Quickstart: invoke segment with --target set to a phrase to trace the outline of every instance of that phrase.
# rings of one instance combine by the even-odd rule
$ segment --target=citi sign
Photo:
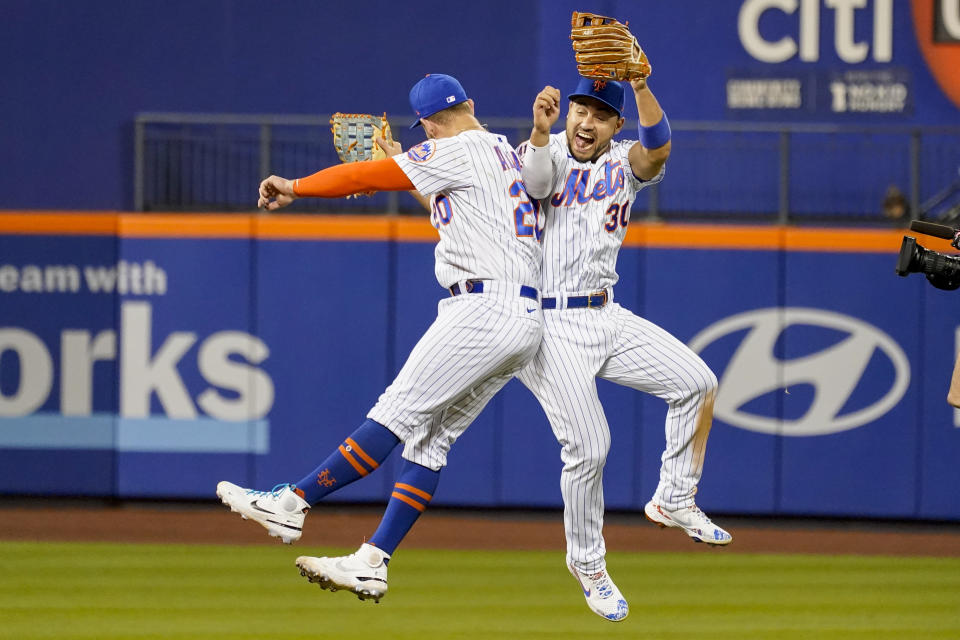
[[[797,56],[803,62],[817,62],[821,53],[820,31],[822,12],[833,12],[834,23],[832,47],[839,58],[846,63],[856,64],[867,60],[868,56],[875,62],[890,62],[892,58],[893,30],[893,0],[743,0],[738,16],[738,35],[743,48],[756,60],[768,63],[781,63]],[[761,34],[760,22],[766,12],[777,12],[791,16],[792,28],[781,34]],[[858,11],[869,12],[872,19],[872,29],[868,40],[858,40],[855,34],[855,16]],[[942,0],[947,4],[956,5],[958,0]]]
[[[719,321],[703,330],[692,339],[689,346],[698,353],[715,343],[731,336],[742,336],[724,370],[718,372],[720,381],[715,408],[715,417],[730,425],[757,432],[790,436],[809,436],[829,434],[863,426],[882,417],[900,402],[908,387],[910,379],[910,365],[902,349],[889,335],[862,320],[842,314],[814,308],[765,308],[738,314]],[[757,406],[753,402],[780,392],[787,399],[790,387],[812,386],[813,399],[800,416],[790,419],[764,414],[749,408]],[[778,347],[787,331],[799,326],[840,339],[813,352],[789,359],[778,357]],[[872,361],[885,361],[886,368],[894,373],[871,378],[868,368]],[[857,398],[867,397],[871,402],[854,410],[847,409],[857,389],[868,391]]]
[[[200,340],[197,334],[189,331],[176,331],[168,335],[155,348],[152,342],[152,305],[142,301],[129,301],[121,303],[119,333],[110,328],[96,332],[78,329],[65,329],[60,334],[59,357],[59,410],[62,417],[79,418],[93,415],[94,364],[99,361],[119,361],[119,417],[133,419],[150,418],[151,397],[155,394],[167,419],[194,420],[199,418],[199,411],[216,421],[255,421],[267,416],[274,402],[274,385],[269,375],[259,367],[269,356],[269,347],[259,338],[240,331],[220,331]],[[54,361],[50,351],[40,337],[22,328],[0,326],[0,363],[9,363],[12,354],[19,361],[19,381],[0,391],[0,418],[28,417],[46,404],[54,387],[55,375]],[[193,346],[197,346],[196,366],[208,386],[192,398],[177,368]]]

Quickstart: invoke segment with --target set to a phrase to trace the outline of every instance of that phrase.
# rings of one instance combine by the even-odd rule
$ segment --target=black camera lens
[[[946,290],[954,290],[960,287],[960,258],[943,254],[935,251],[926,249],[916,243],[916,239],[910,236],[904,236],[901,246],[896,267],[896,273],[901,276],[905,276],[911,273],[924,273],[929,281],[935,287]]]

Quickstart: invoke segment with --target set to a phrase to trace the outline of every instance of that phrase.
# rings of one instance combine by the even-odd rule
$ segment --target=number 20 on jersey
[[[508,189],[508,193],[511,199],[516,199],[516,205],[513,211],[513,218],[517,237],[533,237],[540,243],[545,222],[540,214],[540,203],[536,200],[529,198],[522,180],[515,180]],[[438,229],[450,223],[453,217],[453,205],[447,196],[439,193],[433,200],[431,211],[431,221],[434,227]]]

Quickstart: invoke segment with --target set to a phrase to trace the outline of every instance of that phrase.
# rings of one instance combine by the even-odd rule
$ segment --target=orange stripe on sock
[[[340,445],[338,449],[344,457],[358,473],[362,476],[368,475],[368,471],[350,454],[343,445]]]
[[[406,503],[421,512],[425,511],[426,506],[407,496],[398,492],[394,491],[392,494],[392,498],[398,499]]]
[[[345,441],[359,457],[371,466],[371,471],[377,469],[379,465],[376,460],[370,457],[353,439],[348,437]]]
[[[421,490],[413,486],[403,483],[397,483],[395,485],[396,488],[402,489],[420,497],[428,501],[432,499],[432,495]]]

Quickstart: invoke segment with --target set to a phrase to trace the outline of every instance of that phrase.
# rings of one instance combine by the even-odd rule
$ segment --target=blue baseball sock
[[[421,514],[425,510],[437,487],[440,473],[412,462],[404,460],[396,483],[383,518],[378,528],[369,541],[374,546],[391,555]]]
[[[379,423],[367,419],[360,427],[344,440],[342,444],[312,472],[295,484],[307,502],[313,505],[331,492],[335,491],[372,472],[383,462],[400,441],[395,434]]]

